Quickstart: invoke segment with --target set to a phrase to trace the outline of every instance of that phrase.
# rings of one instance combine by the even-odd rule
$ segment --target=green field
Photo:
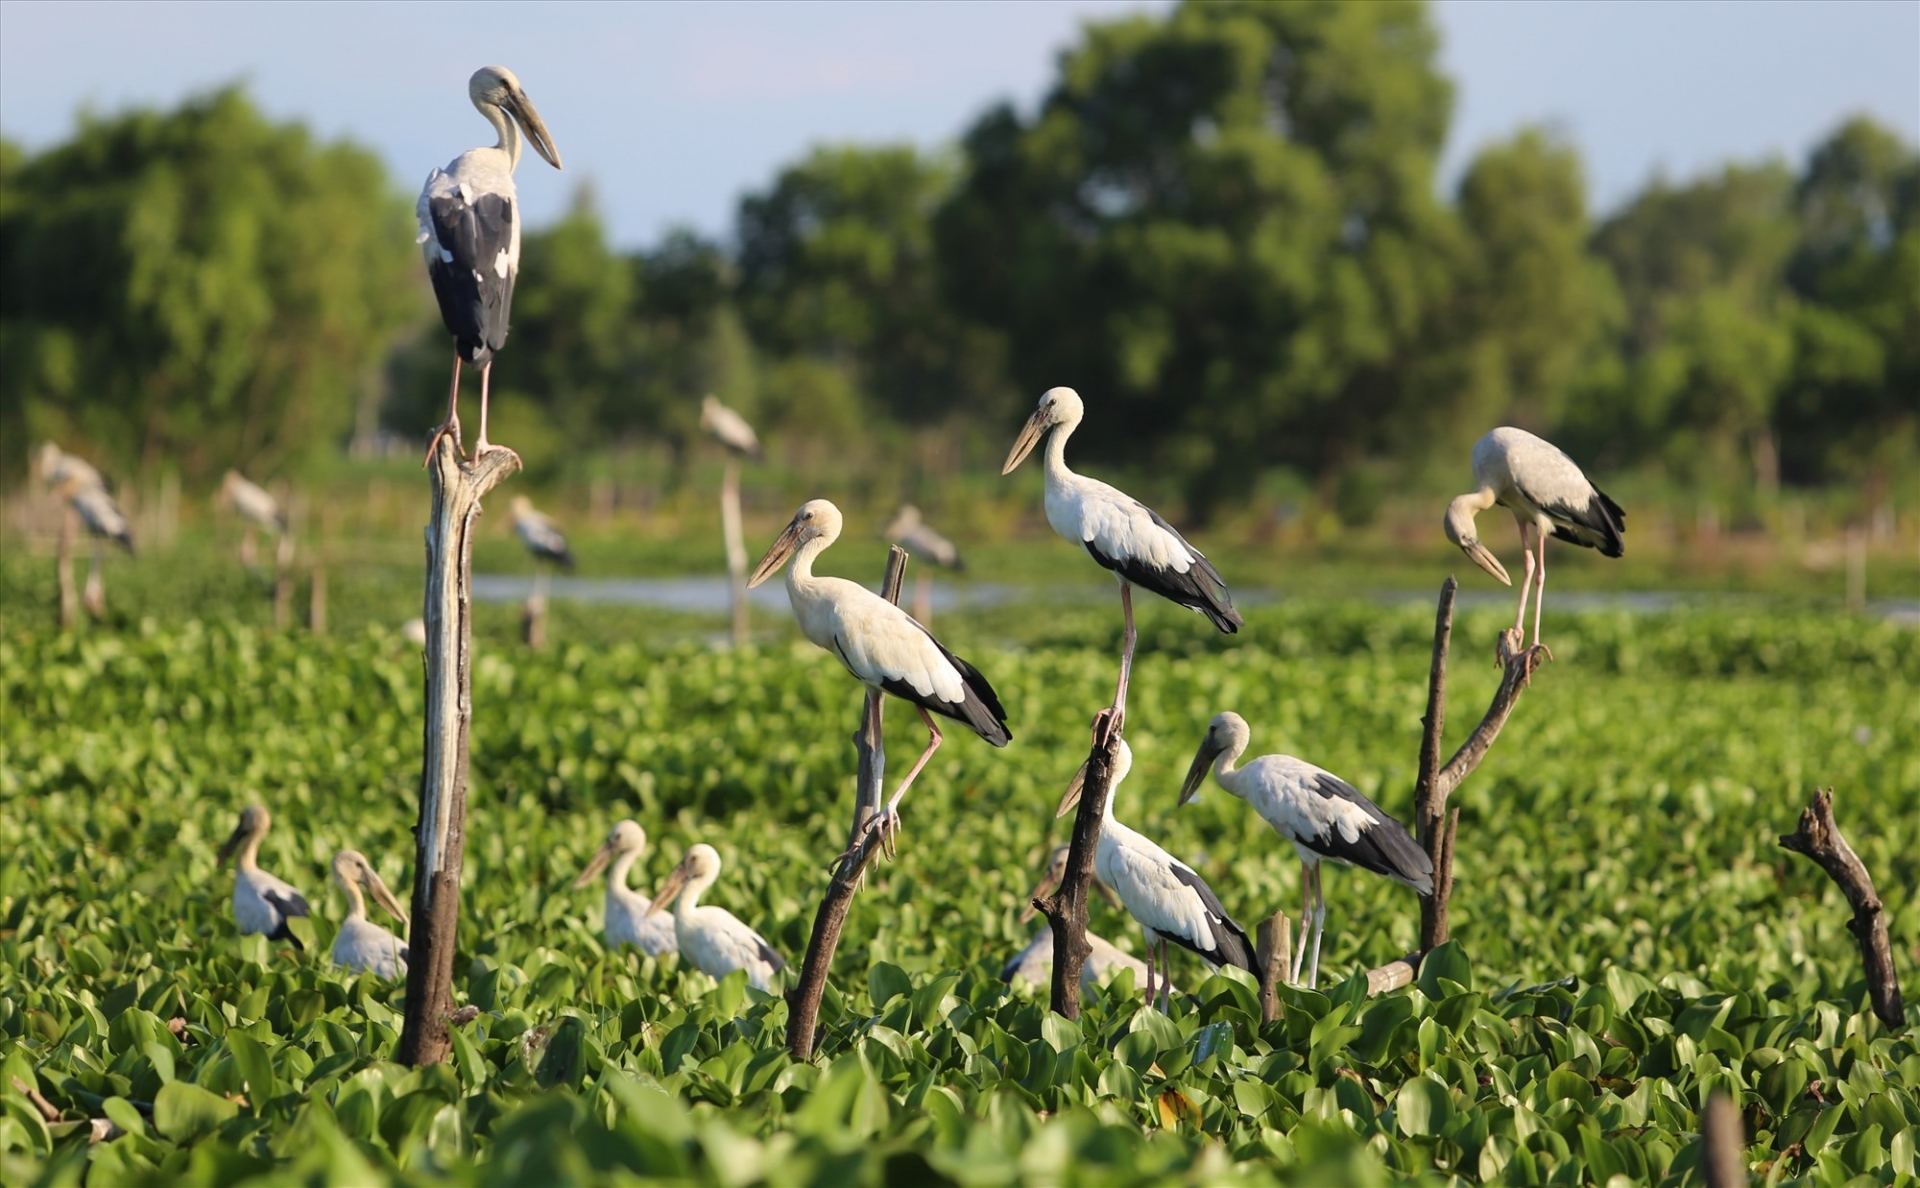
[[[1249,982],[1178,959],[1171,1017],[1145,1010],[1128,978],[1093,997],[1077,1027],[996,976],[1033,929],[1015,922],[1041,857],[1067,833],[1051,811],[1085,748],[1087,719],[1110,692],[1118,614],[1096,606],[1038,620],[1016,609],[950,618],[942,632],[1000,688],[1016,737],[1005,752],[953,737],[907,800],[899,860],[880,868],[849,916],[816,1064],[796,1067],[783,1052],[784,1001],[601,944],[599,891],[568,888],[614,820],[634,816],[651,836],[634,885],[657,884],[691,841],[711,841],[729,864],[709,897],[763,931],[796,965],[850,809],[858,690],[831,659],[781,632],[742,652],[713,651],[695,620],[648,633],[643,612],[580,616],[544,655],[512,646],[507,607],[485,622],[475,668],[472,817],[456,996],[481,1008],[446,1069],[395,1066],[401,986],[332,972],[323,959],[344,906],[325,873],[336,848],[361,848],[407,899],[423,700],[418,652],[371,612],[322,639],[225,623],[232,597],[203,592],[206,622],[119,603],[114,626],[55,636],[26,603],[42,576],[8,565],[0,646],[0,1101],[6,1183],[479,1182],[921,1183],[1364,1182],[1407,1176],[1499,1183],[1696,1181],[1698,1109],[1716,1087],[1737,1095],[1757,1179],[1910,1184],[1920,1135],[1920,1048],[1868,1014],[1844,899],[1811,864],[1776,847],[1816,785],[1835,787],[1838,818],[1880,884],[1911,1004],[1920,938],[1920,632],[1834,611],[1714,607],[1653,614],[1547,612],[1554,653],[1489,758],[1462,790],[1453,948],[1431,960],[1418,987],[1369,1001],[1351,975],[1413,946],[1419,907],[1410,891],[1343,870],[1332,873],[1322,991],[1283,990],[1284,1017],[1262,1029]],[[1211,713],[1235,708],[1255,726],[1254,751],[1287,750],[1338,771],[1402,819],[1409,815],[1432,610],[1352,601],[1267,606],[1231,641],[1159,607],[1146,614],[1128,725],[1137,763],[1116,812],[1197,865],[1245,925],[1299,900],[1298,863],[1250,810],[1218,790],[1176,812],[1176,784]],[[261,862],[315,902],[306,953],[236,935],[215,848],[252,800],[277,814]],[[1472,611],[1457,629],[1448,741],[1464,735],[1494,686],[1495,612]],[[1138,953],[1138,931],[1096,900],[1093,928]],[[11,1083],[17,1076],[63,1111],[49,1126]],[[128,1133],[90,1147],[83,1119],[105,1116]],[[923,736],[893,713],[894,766]],[[217,580],[176,570],[152,588]]]

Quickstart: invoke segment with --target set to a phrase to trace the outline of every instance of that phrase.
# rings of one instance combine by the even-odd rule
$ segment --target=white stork
[[[762,447],[753,428],[736,412],[710,394],[703,397],[699,422],[702,430],[732,453],[749,458],[756,462],[764,462]]]
[[[219,495],[219,501],[232,507],[244,519],[277,535],[287,530],[287,519],[277,500],[269,491],[248,479],[236,470],[229,470],[224,476]]]
[[[271,824],[271,817],[265,807],[255,804],[244,809],[234,830],[218,852],[218,860],[223,864],[237,853],[232,901],[235,918],[242,934],[263,934],[273,940],[286,940],[302,951],[305,947],[287,926],[288,918],[310,916],[312,910],[304,897],[288,883],[260,869],[257,863],[258,849]]]
[[[80,486],[75,479],[69,483],[68,500],[91,534],[96,538],[95,565],[96,573],[99,565],[99,541],[104,539],[116,542],[130,554],[136,552],[128,521],[112,497],[104,487],[91,485]]]
[[[570,573],[576,565],[566,539],[549,517],[536,510],[525,495],[515,495],[511,502],[514,532],[537,562],[549,560]]]
[[[1620,506],[1591,483],[1576,464],[1554,445],[1525,430],[1500,426],[1478,440],[1471,456],[1477,489],[1450,502],[1443,522],[1446,535],[1474,562],[1504,584],[1511,585],[1508,573],[1478,538],[1474,516],[1498,503],[1510,509],[1518,526],[1525,557],[1525,571],[1513,635],[1516,649],[1524,636],[1524,622],[1530,587],[1536,589],[1533,646],[1540,647],[1540,622],[1545,580],[1545,542],[1548,535],[1585,547],[1597,548],[1602,555],[1613,559],[1623,556],[1624,513]]]
[[[487,451],[488,390],[492,357],[505,345],[521,246],[521,219],[513,176],[521,156],[523,139],[556,170],[562,164],[549,132],[514,74],[503,66],[487,66],[474,73],[469,80],[469,99],[499,135],[496,145],[471,149],[430,174],[416,204],[420,242],[446,329],[457,340],[447,422],[434,431],[428,447],[429,461],[440,436],[456,426],[461,362],[470,361],[481,366],[481,417],[475,457]]]
[[[893,519],[882,531],[882,537],[931,565],[959,572],[965,571],[965,565],[956,546],[925,522],[920,511],[915,505],[907,504],[901,507]],[[931,622],[932,600],[931,569],[922,567],[916,576],[913,609],[913,616],[924,624]]]
[[[1134,970],[1137,984],[1144,986],[1148,971],[1146,964],[1088,930],[1086,937],[1091,950],[1082,967],[1082,989],[1090,990],[1106,979],[1108,974],[1124,968]],[[1051,981],[1054,949],[1053,931],[1050,925],[1036,934],[1029,945],[1006,963],[1000,972],[1003,981],[1043,984]],[[1064,879],[1071,847],[1061,845],[1053,851],[1041,880],[1028,895],[1028,905],[1018,918],[1024,924],[1038,914],[1031,901],[1052,894]],[[1091,886],[1114,907],[1122,906],[1114,892],[1096,876]]]
[[[1004,747],[1011,739],[1004,708],[987,680],[972,666],[941,645],[926,628],[894,604],[850,580],[813,575],[815,559],[839,537],[844,520],[832,502],[818,498],[803,504],[756,568],[747,585],[758,586],[791,560],[786,583],[793,612],[805,638],[836,656],[856,680],[915,705],[930,733],[928,745],[881,812],[872,817],[868,828],[889,831],[898,829],[898,806],[904,794],[944,739],[931,714],[938,714],[964,724],[993,746]]]
[[[1044,462],[1046,514],[1050,525],[1065,539],[1083,546],[1094,560],[1117,575],[1125,625],[1120,672],[1114,702],[1096,721],[1096,741],[1123,726],[1130,669],[1137,640],[1130,590],[1134,583],[1207,617],[1222,632],[1232,634],[1243,624],[1223,579],[1209,561],[1156,512],[1108,484],[1073,473],[1063,460],[1067,440],[1085,416],[1082,400],[1071,387],[1049,388],[1023,427],[1003,466],[1003,474],[1011,473],[1044,437],[1048,438]]]
[[[645,850],[647,841],[645,831],[633,820],[623,820],[615,826],[573,885],[576,890],[587,886],[602,869],[607,869],[604,930],[608,946],[635,945],[650,957],[674,952],[678,949],[674,918],[651,912],[651,900],[628,887],[629,871]]]
[[[410,947],[392,932],[368,920],[362,887],[369,891],[377,902],[404,925],[408,923],[407,914],[365,857],[354,849],[336,852],[332,865],[333,878],[349,899],[349,910],[339,929],[331,954],[334,965],[360,972],[370,972],[387,979],[406,976]]]
[[[700,843],[693,846],[652,898],[649,912],[658,914],[673,904],[673,925],[679,952],[702,971],[718,980],[739,969],[746,970],[750,986],[766,992],[774,976],[786,968],[786,961],[764,938],[723,908],[699,905],[699,897],[715,882],[721,869],[721,859],[712,846]]]
[[[1095,874],[1116,893],[1127,911],[1142,928],[1148,948],[1146,998],[1150,1005],[1155,993],[1153,965],[1157,948],[1162,974],[1160,993],[1164,1004],[1170,983],[1170,944],[1176,944],[1195,952],[1214,967],[1230,964],[1257,975],[1254,947],[1243,928],[1229,917],[1215,893],[1196,872],[1153,842],[1114,819],[1113,800],[1131,765],[1131,751],[1123,739],[1116,739],[1110,787],[1095,857]],[[1073,779],[1055,815],[1063,818],[1081,799],[1085,775],[1084,763]]]
[[[41,444],[36,461],[43,482],[49,491],[74,490],[89,488],[108,489],[108,484],[97,469],[79,456],[63,452],[54,442],[46,441]]]
[[[1302,864],[1303,914],[1290,980],[1298,984],[1311,924],[1312,957],[1306,985],[1315,987],[1326,911],[1319,867],[1323,859],[1357,867],[1394,879],[1427,896],[1433,892],[1431,860],[1405,828],[1349,783],[1317,766],[1287,755],[1263,755],[1240,767],[1234,766],[1250,742],[1250,728],[1242,717],[1230,711],[1218,714],[1211,722],[1183,784],[1179,804],[1192,800],[1211,766],[1221,787],[1251,805],[1281,837],[1291,841]]]

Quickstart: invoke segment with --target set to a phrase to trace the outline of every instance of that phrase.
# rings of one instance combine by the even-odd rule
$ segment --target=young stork
[[[469,80],[469,99],[499,135],[495,146],[471,149],[430,174],[417,202],[418,238],[447,331],[457,340],[447,421],[432,433],[427,452],[429,463],[440,436],[456,426],[461,362],[475,362],[481,367],[481,416],[475,458],[491,448],[487,438],[488,391],[492,358],[505,344],[521,246],[521,221],[513,175],[520,160],[523,139],[556,170],[562,165],[547,129],[515,75],[504,66],[487,66],[474,73]]]
[[[1086,935],[1091,951],[1083,965],[1082,988],[1089,991],[1107,978],[1108,974],[1125,968],[1134,970],[1137,984],[1144,986],[1148,971],[1146,964],[1090,931]],[[1054,950],[1053,932],[1050,925],[1035,935],[1030,944],[1002,966],[1001,979],[1007,982],[1050,983]],[[1070,847],[1061,845],[1053,851],[1041,880],[1028,895],[1028,905],[1018,918],[1023,925],[1038,914],[1031,901],[1052,894],[1064,879]],[[1114,907],[1122,906],[1114,892],[1096,876],[1091,886]]]
[[[1546,440],[1521,429],[1500,426],[1483,436],[1472,450],[1472,467],[1477,489],[1452,500],[1443,521],[1445,533],[1473,561],[1503,584],[1512,585],[1502,565],[1478,539],[1474,516],[1498,503],[1510,509],[1519,528],[1525,559],[1525,571],[1513,635],[1516,649],[1524,637],[1524,622],[1530,587],[1536,590],[1533,647],[1540,647],[1540,622],[1545,580],[1545,542],[1548,535],[1585,547],[1596,548],[1604,556],[1615,559],[1623,555],[1624,512],[1619,505],[1593,485],[1570,458]]]
[[[244,519],[277,535],[286,532],[287,521],[284,513],[274,496],[264,488],[252,482],[236,470],[229,470],[223,478],[217,502],[231,506]]]
[[[1108,484],[1073,473],[1063,460],[1066,442],[1085,415],[1082,400],[1072,388],[1055,387],[1044,393],[1006,458],[1002,474],[1010,474],[1044,437],[1048,438],[1044,462],[1046,515],[1049,523],[1064,539],[1084,546],[1094,560],[1117,575],[1125,625],[1120,671],[1113,705],[1096,719],[1095,736],[1098,742],[1123,726],[1130,669],[1137,641],[1130,590],[1136,584],[1207,617],[1222,632],[1232,634],[1244,623],[1222,578],[1209,561],[1156,512]]]
[[[647,839],[644,830],[633,820],[623,820],[615,826],[573,885],[576,890],[587,886],[602,869],[607,869],[604,933],[608,946],[635,945],[650,957],[677,952],[675,918],[651,912],[651,900],[628,887],[630,869],[645,851]]]
[[[774,976],[786,968],[786,961],[760,935],[723,908],[699,905],[699,898],[716,880],[721,869],[721,859],[712,846],[700,842],[692,847],[652,898],[649,912],[657,915],[673,904],[673,925],[679,952],[696,967],[717,980],[740,968],[746,970],[750,986],[766,992]]]
[[[331,954],[333,964],[359,972],[370,972],[382,978],[391,979],[406,976],[410,947],[390,931],[368,920],[362,888],[370,892],[377,902],[404,925],[408,923],[407,914],[365,857],[357,851],[343,850],[336,853],[332,865],[332,876],[349,900],[348,916],[341,923]]]
[[[699,421],[701,429],[713,439],[733,453],[760,462],[764,461],[763,451],[754,430],[742,416],[722,403],[713,395],[703,396]]]
[[[1163,1006],[1169,997],[1171,943],[1191,950],[1215,967],[1229,963],[1255,974],[1254,947],[1243,928],[1228,916],[1217,896],[1197,873],[1156,844],[1114,819],[1113,801],[1131,766],[1131,750],[1122,739],[1116,740],[1112,780],[1095,857],[1095,874],[1116,893],[1124,907],[1141,927],[1147,943],[1146,1002],[1151,1003],[1155,995],[1154,959],[1157,948],[1162,976],[1158,988]],[[1056,816],[1065,817],[1080,801],[1086,769],[1083,763],[1059,805]]]
[[[254,804],[244,809],[234,830],[218,852],[218,860],[223,864],[237,853],[232,901],[235,916],[242,934],[263,934],[272,940],[286,940],[302,951],[305,947],[287,926],[289,917],[310,917],[311,907],[301,894],[286,882],[260,869],[257,863],[258,849],[271,824],[271,818],[264,806]]]
[[[573,571],[575,563],[566,539],[549,517],[534,509],[529,498],[523,495],[515,495],[510,503],[514,532],[537,562],[551,561],[567,572]]]
[[[905,611],[854,582],[834,577],[815,577],[813,563],[842,534],[841,512],[828,500],[818,499],[803,504],[752,574],[747,586],[757,587],[790,561],[786,583],[793,612],[806,639],[835,655],[858,681],[915,705],[930,733],[929,743],[881,812],[874,815],[867,828],[889,833],[898,829],[898,807],[903,795],[944,740],[932,713],[963,723],[993,746],[1004,747],[1011,739],[1003,707],[989,683],[975,668],[949,651]]]
[[[1325,859],[1357,867],[1394,879],[1427,896],[1433,892],[1431,860],[1404,827],[1351,785],[1315,765],[1287,755],[1263,755],[1240,767],[1234,766],[1250,742],[1250,729],[1243,718],[1229,710],[1213,718],[1181,788],[1180,805],[1193,800],[1211,765],[1218,783],[1232,795],[1251,804],[1280,836],[1292,842],[1303,867],[1303,914],[1290,980],[1298,984],[1310,925],[1313,951],[1306,986],[1315,988],[1326,912],[1319,865]]]

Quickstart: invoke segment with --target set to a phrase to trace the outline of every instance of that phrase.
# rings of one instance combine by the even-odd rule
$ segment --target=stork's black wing
[[[1322,772],[1309,783],[1313,791],[1323,798],[1344,800],[1362,807],[1372,822],[1360,830],[1354,840],[1348,841],[1336,824],[1305,841],[1308,848],[1326,858],[1354,866],[1400,881],[1422,894],[1432,894],[1432,860],[1400,822],[1387,814],[1357,789],[1330,773]]]
[[[1137,558],[1107,556],[1093,540],[1085,542],[1086,549],[1096,562],[1139,586],[1203,615],[1221,632],[1233,634],[1243,625],[1242,617],[1232,604],[1230,593],[1223,578],[1199,550],[1193,548],[1175,528],[1154,510],[1136,501],[1136,505],[1149,516],[1156,526],[1174,536],[1186,550],[1192,562],[1184,573],[1150,565]]]
[[[1562,503],[1543,507],[1554,524],[1554,537],[1580,546],[1598,549],[1602,555],[1612,558],[1623,557],[1624,512],[1614,500],[1596,487],[1592,489],[1592,498],[1583,506],[1577,507]]]
[[[506,263],[512,244],[515,213],[512,197],[489,193],[473,194],[471,202],[457,189],[425,198],[424,204],[439,253],[429,253],[428,272],[447,329],[456,339],[461,357],[482,364],[505,344],[515,275]]]
[[[787,968],[787,964],[783,957],[768,944],[764,939],[755,934],[758,957],[769,964],[774,972],[779,972]]]
[[[1197,873],[1182,865],[1174,864],[1171,869],[1176,879],[1197,892],[1205,909],[1207,921],[1215,947],[1212,952],[1206,952],[1187,939],[1167,933],[1159,934],[1217,965],[1234,965],[1258,976],[1254,947],[1243,928],[1229,916],[1214,892]]]
[[[303,897],[296,892],[284,894],[269,889],[262,897],[278,913],[280,920],[275,929],[268,935],[269,939],[290,942],[297,950],[304,951],[304,945],[291,930],[288,923],[289,919],[296,916],[303,917],[310,916],[310,907]]]
[[[954,654],[916,622],[917,626],[961,675],[965,694],[961,703],[946,702],[933,695],[923,696],[903,679],[889,678],[882,681],[880,687],[889,694],[966,725],[990,744],[999,747],[1006,746],[1012,737],[1006,721],[1006,712],[992,687],[981,673],[967,662]],[[834,641],[836,653],[851,673],[855,671],[837,636]]]

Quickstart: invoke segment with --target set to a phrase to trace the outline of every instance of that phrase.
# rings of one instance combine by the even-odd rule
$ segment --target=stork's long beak
[[[411,925],[408,914],[377,873],[370,870],[367,887],[375,901],[402,923]]]
[[[246,831],[244,823],[237,826],[219,849],[217,857],[219,862],[224,863],[229,860],[246,838]]]
[[[560,156],[544,123],[528,97],[523,91],[515,88],[507,96],[504,105],[508,113],[519,125],[531,146],[538,154],[557,170],[562,168]]]
[[[1044,417],[1044,410],[1038,409],[1029,417],[1011,449],[1003,466],[1002,475],[1010,474],[1022,462],[1044,435],[1049,426]]]
[[[689,877],[689,870],[684,860],[670,874],[651,899],[648,915],[664,912],[685,886]]]
[[[1198,792],[1215,760],[1222,750],[1209,733],[1198,749],[1180,790],[1178,804],[1183,806],[1196,799]]]
[[[1086,775],[1086,764],[1083,763],[1072,778],[1066,791],[1056,811],[1056,818],[1062,818],[1075,808],[1081,799]]]
[[[612,855],[612,844],[610,840],[601,846],[585,868],[572,884],[573,889],[579,889],[588,885],[608,864]]]
[[[1504,585],[1511,585],[1510,578],[1497,558],[1476,538],[1461,542],[1462,551],[1481,568]]]
[[[1051,895],[1058,889],[1062,881],[1062,874],[1050,867],[1048,871],[1034,887],[1028,897],[1028,905],[1019,917],[1019,922],[1024,924],[1038,914],[1038,909],[1033,906],[1032,901]]]
[[[756,587],[778,572],[796,550],[800,541],[800,530],[798,521],[789,524],[758,564],[747,582],[748,589]]]

